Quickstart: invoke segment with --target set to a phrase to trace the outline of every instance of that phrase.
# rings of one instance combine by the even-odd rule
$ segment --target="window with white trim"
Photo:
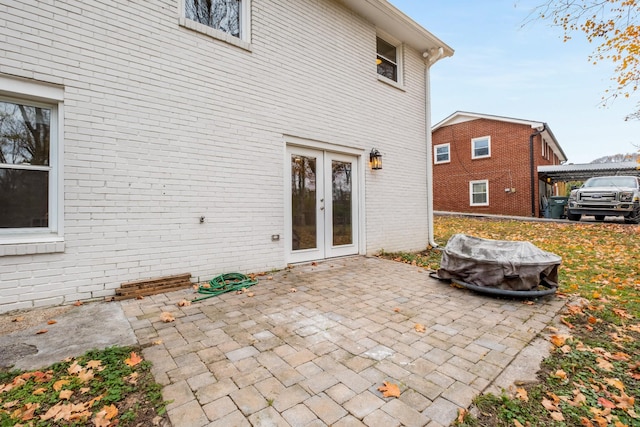
[[[251,0],[182,0],[181,15],[181,24],[191,29],[205,33],[211,36],[235,44],[232,39],[237,39],[237,42],[245,42],[246,44],[238,43],[239,46],[247,48],[250,41],[250,20]]]
[[[402,84],[402,46],[400,42],[393,41],[391,37],[385,36],[376,36],[376,49],[377,53],[376,62],[378,75],[394,83]]]
[[[469,187],[470,197],[470,206],[489,206],[489,193],[488,180],[478,180],[476,181],[470,181]]]
[[[450,161],[450,146],[449,142],[444,144],[434,145],[434,164],[449,163]]]
[[[486,158],[491,156],[491,145],[490,136],[484,136],[486,137],[472,138],[472,159]]]
[[[62,89],[43,84],[11,79],[0,76],[0,245],[7,244],[62,242],[63,187],[61,178],[62,158]],[[40,253],[40,249],[34,249],[35,253]]]

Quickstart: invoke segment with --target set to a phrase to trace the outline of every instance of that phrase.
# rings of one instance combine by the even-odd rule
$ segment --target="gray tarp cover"
[[[455,279],[478,286],[509,290],[524,291],[536,289],[543,279],[552,286],[556,286],[558,279],[558,268],[561,262],[561,257],[549,252],[544,251],[529,242],[492,240],[479,238],[457,233],[450,238],[442,253],[441,265],[437,275],[443,279]]]

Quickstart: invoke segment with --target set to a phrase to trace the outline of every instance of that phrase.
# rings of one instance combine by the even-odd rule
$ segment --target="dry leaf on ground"
[[[180,307],[190,306],[192,302],[185,299],[184,299],[177,303],[179,304],[176,304]]]
[[[132,367],[140,363],[143,359],[143,358],[136,353],[135,352],[131,352],[130,357],[126,359],[125,360],[125,364]]]
[[[160,317],[163,322],[168,323],[175,321],[175,317],[170,313],[168,312],[162,312]]]
[[[400,391],[398,385],[384,381],[382,386],[378,387],[378,391],[382,392],[384,397],[399,397],[400,395]]]
[[[417,331],[415,332],[423,333],[427,330],[426,329],[424,325],[418,323],[416,325],[415,323],[414,329]]]

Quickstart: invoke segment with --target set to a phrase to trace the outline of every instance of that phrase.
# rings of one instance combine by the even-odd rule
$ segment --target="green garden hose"
[[[209,281],[208,285],[199,285],[197,292],[205,295],[205,296],[192,300],[195,302],[214,297],[227,292],[239,291],[245,288],[245,289],[258,283],[258,281],[240,273],[225,273],[227,274],[222,274],[215,277]]]

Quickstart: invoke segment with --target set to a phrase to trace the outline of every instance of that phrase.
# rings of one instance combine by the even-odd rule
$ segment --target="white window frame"
[[[472,159],[478,159],[487,158],[491,157],[491,137],[489,136],[484,136],[482,137],[472,138],[471,143],[471,153]],[[487,140],[488,146],[488,154],[484,155],[476,155],[476,143]]]
[[[489,180],[476,180],[474,181],[470,181],[469,188],[470,206],[489,206]],[[473,199],[474,194],[484,194],[479,192],[474,193],[474,186],[479,184],[484,184],[486,189],[486,202],[482,203],[474,203],[474,197]]]
[[[240,37],[236,37],[224,31],[213,28],[187,18],[185,12],[185,0],[178,0],[179,14],[179,25],[186,28],[205,34],[211,37],[241,48],[247,50],[251,51],[251,6],[252,0],[241,0],[240,5]]]
[[[439,164],[450,163],[451,160],[450,143],[444,143],[446,144],[442,144],[434,145],[434,164]],[[445,148],[446,146],[447,154],[447,159],[445,160],[438,161],[438,149],[441,148]]]
[[[14,78],[7,77],[0,75],[0,99],[11,102],[44,107],[51,109],[50,138],[50,165],[37,169],[42,170],[47,170],[49,174],[49,188],[48,227],[0,229],[0,256],[39,253],[60,252],[64,250],[64,191],[63,174],[64,132],[63,125],[64,111],[63,104],[64,92],[63,88],[52,85]]]
[[[395,62],[388,58],[387,59],[396,65],[396,69],[397,81],[395,81],[382,75],[377,72],[377,63],[376,66],[376,73],[378,80],[404,90],[404,78],[403,80],[404,72],[404,47],[403,43],[386,33],[378,30],[376,34],[376,43],[377,45],[377,37],[396,48],[396,57]],[[376,60],[378,56],[377,47],[376,45]]]

